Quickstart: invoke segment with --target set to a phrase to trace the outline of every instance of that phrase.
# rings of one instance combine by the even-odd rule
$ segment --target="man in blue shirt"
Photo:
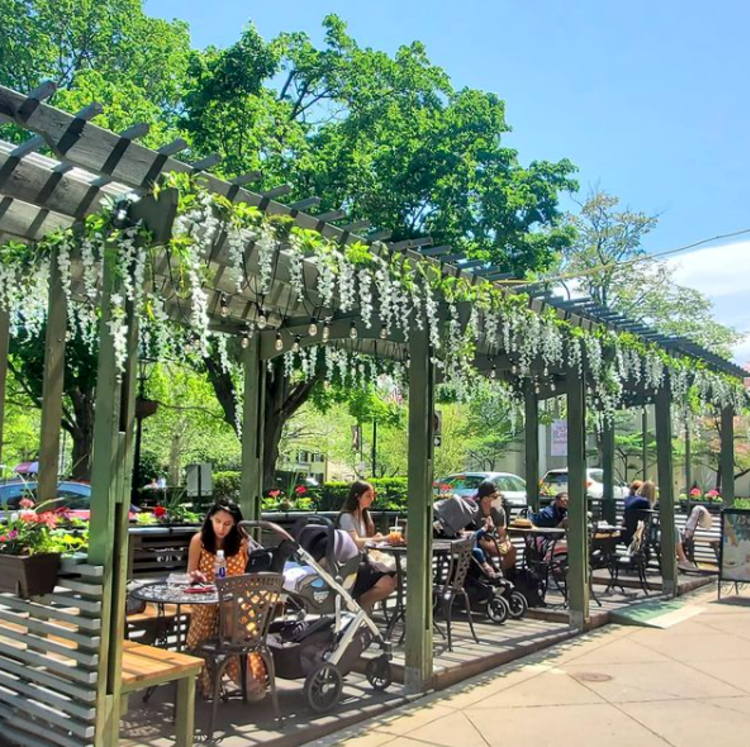
[[[537,527],[546,528],[554,528],[563,525],[566,520],[569,497],[567,492],[560,492],[555,497],[552,503],[533,516],[532,521]]]

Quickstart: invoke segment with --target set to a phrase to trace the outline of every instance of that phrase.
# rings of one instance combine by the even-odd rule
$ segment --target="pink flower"
[[[696,488],[691,489],[690,494],[691,497],[700,497],[701,493],[700,489],[696,487]]]
[[[706,493],[706,497],[713,499],[719,496],[719,492],[717,490],[713,489]]]
[[[35,505],[34,501],[27,497],[25,497],[20,500],[19,505],[20,509],[32,509]]]
[[[6,542],[8,539],[9,538],[5,535],[1,535],[3,536],[0,536],[0,542]]]
[[[281,493],[281,491],[277,489],[269,491],[269,497],[273,498],[277,498]]]

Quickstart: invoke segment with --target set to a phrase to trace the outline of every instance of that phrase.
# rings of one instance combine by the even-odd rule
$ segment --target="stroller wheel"
[[[507,600],[509,608],[510,617],[514,619],[521,619],[525,615],[528,608],[528,603],[524,595],[517,590],[512,590]]]
[[[304,692],[307,701],[312,710],[318,713],[323,713],[328,711],[338,703],[343,689],[343,679],[338,667],[325,661],[310,672],[305,679]]]
[[[503,624],[508,618],[510,610],[508,602],[503,597],[495,595],[488,601],[487,610],[487,616],[494,624]]]
[[[366,676],[368,681],[373,688],[378,691],[384,691],[392,684],[393,678],[393,671],[390,661],[386,658],[382,656],[369,661],[366,668]]]

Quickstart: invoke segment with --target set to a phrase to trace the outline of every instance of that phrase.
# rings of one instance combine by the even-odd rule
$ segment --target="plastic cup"
[[[390,527],[389,534],[389,539],[390,543],[395,544],[399,544],[402,540],[402,528],[398,526]]]

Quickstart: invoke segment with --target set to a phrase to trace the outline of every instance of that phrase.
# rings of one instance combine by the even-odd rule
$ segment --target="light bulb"
[[[311,338],[317,336],[318,332],[317,320],[312,319],[308,328],[308,334]]]
[[[250,342],[249,336],[248,338],[246,335],[242,337],[241,342],[241,347],[246,350],[249,346]]]
[[[329,340],[330,336],[330,330],[329,323],[325,321],[322,334],[322,338],[323,342],[327,342]]]
[[[71,341],[73,336],[71,331],[70,330],[66,330],[65,336],[65,340],[67,341]]]
[[[258,329],[262,330],[262,329],[266,328],[267,324],[268,324],[268,320],[263,310],[260,310],[257,320],[257,325]]]
[[[291,348],[292,352],[297,353],[300,351],[300,337],[301,336],[297,335]]]
[[[352,340],[357,339],[358,335],[358,333],[355,322],[352,322],[350,328],[349,335]]]
[[[275,342],[274,346],[276,351],[280,352],[284,349],[284,345],[283,340],[280,333],[277,333]]]
[[[535,384],[534,391],[537,395],[538,394],[540,393],[540,388],[538,384],[536,386]]]
[[[222,293],[220,299],[220,313],[223,319],[229,316],[229,310],[228,299],[226,294]]]
[[[384,339],[383,340],[387,339],[389,333],[387,328],[384,324],[381,328],[380,333],[380,339]]]
[[[556,385],[554,381],[552,381],[550,385],[550,388],[552,392],[556,391]]]
[[[493,363],[493,365],[490,372],[490,378],[492,379],[496,379],[497,374],[497,370],[495,365]]]
[[[516,375],[518,370],[516,364],[513,364],[511,367],[511,373],[515,375],[515,373]]]

